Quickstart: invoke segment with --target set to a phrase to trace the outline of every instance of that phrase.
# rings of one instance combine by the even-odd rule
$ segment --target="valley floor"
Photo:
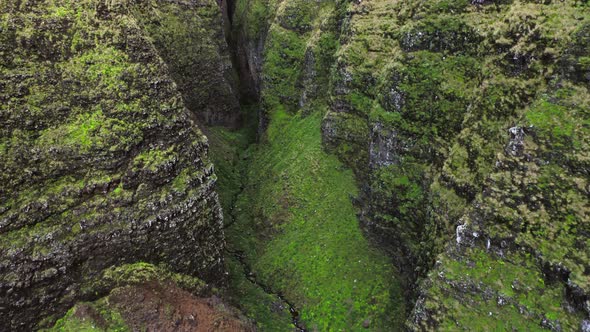
[[[308,330],[356,330],[360,328],[388,331],[401,329],[404,319],[404,303],[400,286],[392,262],[384,253],[373,247],[360,228],[351,199],[358,194],[352,172],[348,170],[333,156],[327,154],[322,150],[320,125],[323,115],[320,109],[310,114],[290,115],[281,111],[274,112],[264,141],[258,144],[247,145],[253,135],[246,132],[229,132],[224,129],[214,128],[208,133],[212,156],[217,168],[219,192],[224,206],[229,255],[228,264],[231,276],[230,296],[247,315],[256,320],[261,330],[284,330],[293,327],[293,323]],[[289,314],[290,303],[296,314]],[[279,298],[279,293],[289,304]]]

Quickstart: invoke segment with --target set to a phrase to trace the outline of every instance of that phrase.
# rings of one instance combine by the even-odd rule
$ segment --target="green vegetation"
[[[98,331],[121,332],[131,331],[123,319],[120,311],[113,308],[109,303],[108,298],[104,298],[92,303],[80,303],[68,311],[66,315],[58,320],[54,327],[43,331],[50,332],[81,332]],[[98,315],[99,319],[86,316],[81,318],[77,316],[79,311],[92,311],[87,314]]]
[[[84,291],[88,294],[96,293],[110,292],[109,296],[104,297],[92,302],[80,302],[70,309],[66,315],[58,320],[53,327],[44,331],[51,332],[96,331],[125,332],[133,330],[125,320],[122,315],[129,314],[126,308],[121,307],[117,300],[112,299],[120,294],[124,294],[130,290],[130,286],[141,286],[149,283],[153,285],[157,284],[162,285],[171,284],[191,292],[196,295],[202,295],[207,292],[205,283],[200,279],[186,275],[171,272],[167,266],[157,266],[142,262],[137,263],[114,266],[103,271],[101,276],[84,286]],[[154,299],[147,299],[148,302]]]
[[[236,30],[246,24],[246,36],[254,41],[262,35],[261,29],[268,24],[261,76],[264,82],[261,94],[261,105],[269,123],[259,144],[252,145],[242,153],[227,146],[243,146],[245,136],[216,129],[210,136],[213,158],[220,176],[219,188],[229,226],[226,233],[230,252],[241,253],[256,281],[293,303],[300,315],[301,324],[312,330],[357,330],[368,324],[372,330],[398,330],[404,318],[405,309],[396,272],[387,256],[371,244],[361,229],[351,199],[359,194],[352,172],[344,168],[337,158],[324,152],[322,145],[321,123],[325,113],[329,79],[337,47],[335,3],[331,1],[316,3],[301,1],[270,1],[265,13],[257,9],[261,1],[238,1],[235,14]],[[283,310],[273,314],[268,311],[280,301],[261,294],[261,290],[239,275],[246,272],[237,260],[230,259],[229,266],[234,283],[230,288],[235,300],[247,315],[255,319],[263,330],[284,330],[290,319]]]
[[[276,1],[272,0],[257,0],[247,1],[241,0],[235,2],[234,27],[235,31],[245,31],[247,37],[253,40],[260,38],[267,28],[268,20],[276,9]]]
[[[190,291],[194,294],[199,295],[204,294],[207,290],[207,284],[198,278],[183,274],[171,272],[169,266],[162,264],[158,266],[143,262],[132,263],[118,266],[113,266],[104,270],[99,278],[84,285],[85,293],[90,293],[100,290],[126,286],[143,284],[151,281],[166,282],[172,282],[184,289]]]
[[[587,243],[582,234],[587,231],[588,208],[584,190],[588,156],[588,116],[586,55],[588,48],[588,5],[578,1],[566,4],[523,1],[495,2],[480,6],[468,1],[374,1],[348,4],[334,70],[330,78],[332,108],[324,119],[326,145],[351,167],[367,190],[362,208],[364,220],[377,225],[377,232],[393,244],[390,249],[399,252],[406,277],[422,286],[422,299],[408,323],[409,329],[490,330],[514,327],[520,330],[537,329],[543,317],[574,330],[579,329],[581,305],[572,316],[566,311],[564,284],[573,282],[585,292],[589,289],[586,268],[589,257]],[[477,247],[485,246],[485,239],[502,248],[507,262],[514,262],[519,273],[527,273],[546,265],[567,266],[571,281],[560,280],[530,297],[539,297],[531,316],[508,305],[496,317],[495,302],[487,297],[485,288],[473,290],[472,285],[483,283],[501,292],[483,270],[474,269],[465,285],[437,276],[448,266],[471,255],[450,245],[459,223],[478,235]],[[489,263],[501,276],[503,259]],[[547,282],[550,277],[538,273],[532,280],[540,278]],[[519,250],[536,254],[520,258]],[[506,277],[512,276],[506,262]],[[426,274],[438,262],[433,273]]]
[[[233,127],[239,123],[236,80],[222,29],[222,18],[216,2],[50,0],[5,2],[0,5],[0,133],[0,213],[3,237],[0,247],[1,284],[12,288],[4,303],[12,311],[0,323],[13,324],[15,315],[42,316],[44,327],[55,319],[41,305],[51,302],[62,313],[80,298],[97,298],[117,288],[164,280],[196,293],[207,291],[203,281],[188,275],[221,276],[221,243],[227,240],[228,297],[264,330],[291,330],[293,320],[283,297],[299,311],[301,323],[311,330],[400,330],[412,307],[406,328],[421,330],[534,330],[548,328],[577,331],[588,313],[590,245],[590,209],[588,203],[590,144],[589,83],[590,17],[587,1],[455,1],[237,0],[232,23],[238,61],[248,61],[248,70],[261,70],[251,90],[261,89],[259,105],[242,105],[243,129],[235,131],[218,127],[206,128],[216,172],[207,156],[207,141],[192,122]],[[126,331],[121,311],[106,298],[77,305],[53,327],[57,331],[104,329]],[[225,214],[226,238],[222,233],[215,183]],[[23,295],[35,294],[29,306],[16,307]],[[116,266],[139,260],[172,264],[164,267],[144,263]],[[31,262],[40,270],[19,268]],[[38,328],[32,317],[25,327]],[[373,236],[386,246],[374,247]]]
[[[175,67],[194,62],[210,68],[228,68],[229,58],[222,46],[221,15],[215,1],[203,2],[197,6],[156,2],[47,0],[1,2],[0,8],[0,117],[2,124],[0,131],[0,217],[3,221],[3,240],[0,245],[0,283],[12,289],[0,302],[8,310],[0,319],[0,330],[34,330],[51,325],[80,299],[93,299],[108,292],[116,282],[110,278],[98,295],[86,284],[110,267],[126,262],[170,263],[169,270],[210,278],[222,272],[221,259],[223,238],[218,200],[213,190],[215,179],[207,153],[206,139],[196,127],[171,72]],[[183,58],[163,59],[158,51],[165,50],[142,24],[145,16],[150,16],[150,23],[173,26],[156,37],[165,44],[178,37],[178,43],[170,43],[170,54],[182,54]],[[211,81],[197,84],[227,86],[229,81],[220,70],[206,74]],[[198,40],[199,49],[185,47],[184,39],[207,35]],[[215,105],[207,109],[213,113],[225,109],[225,105]],[[22,305],[16,305],[23,296],[30,300]],[[166,64],[165,60],[180,62]]]
[[[267,85],[262,93],[265,108],[270,110],[281,109],[286,109],[290,111],[296,111],[300,90],[296,85],[302,69],[303,61],[306,48],[305,40],[301,38],[297,32],[285,29],[276,25],[272,25],[266,44],[265,60],[263,67],[263,73],[269,78],[265,81]]]
[[[233,256],[227,255],[227,266],[229,273],[230,283],[226,295],[231,302],[241,309],[243,313],[256,322],[256,326],[261,330],[267,330],[288,331],[293,329],[292,318],[287,305],[274,294],[269,294],[259,286],[252,283],[246,276],[246,272],[241,264]]]
[[[243,251],[256,276],[275,291],[281,293],[296,305],[306,326],[322,330],[331,329],[360,328],[367,318],[376,329],[390,330],[398,327],[403,318],[404,312],[399,286],[395,281],[395,273],[388,258],[370,245],[359,227],[350,198],[357,194],[351,171],[345,171],[337,160],[322,151],[320,126],[321,114],[319,110],[308,116],[290,115],[282,111],[275,111],[267,132],[267,142],[250,148],[246,188],[234,206],[237,221],[226,230],[230,249]],[[269,303],[254,290],[248,291],[247,282],[235,288],[241,292],[238,300],[246,313],[258,321],[262,328],[277,328],[281,322],[268,320]]]

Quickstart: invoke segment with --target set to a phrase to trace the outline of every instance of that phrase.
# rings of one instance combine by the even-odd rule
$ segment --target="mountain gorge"
[[[0,4],[0,178],[0,330],[227,330],[297,331],[510,330],[590,331],[590,95],[590,11],[586,1],[349,0],[173,0],[10,0]]]

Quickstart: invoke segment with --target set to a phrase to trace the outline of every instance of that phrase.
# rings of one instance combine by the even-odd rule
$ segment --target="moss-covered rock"
[[[584,238],[588,209],[585,185],[587,137],[587,84],[583,53],[587,43],[588,6],[580,2],[565,3],[518,1],[397,1],[368,0],[350,3],[342,22],[341,44],[332,77],[332,107],[323,124],[326,146],[354,169],[365,190],[360,193],[364,221],[400,258],[401,270],[410,281],[424,279],[420,298],[407,326],[418,329],[434,328],[478,330],[484,325],[520,329],[542,326],[575,330],[579,328],[585,312],[588,253]],[[542,271],[538,276],[546,283],[553,282],[550,295],[540,295],[535,305],[525,305],[517,299],[504,307],[484,312],[477,307],[496,306],[488,295],[507,296],[479,270],[474,269],[460,280],[443,277],[457,264],[465,264],[468,272],[473,262],[471,251],[449,247],[449,239],[466,238],[455,233],[459,231],[477,238],[478,255],[501,274],[503,270],[495,265],[511,262],[519,271],[532,277],[535,269]],[[559,266],[562,276],[556,279],[548,266]],[[413,303],[411,291],[407,299]]]
[[[202,124],[235,127],[239,126],[238,81],[230,59],[230,52],[224,36],[221,11],[217,1],[168,2],[162,1],[141,1],[130,8],[131,12],[157,49],[160,55],[168,65],[174,80],[182,94],[186,107],[194,113]]]
[[[12,1],[0,3],[0,123],[0,231],[2,238],[0,246],[0,330],[29,330],[50,322],[79,299],[95,297],[95,292],[82,286],[101,275],[104,268],[134,261],[165,262],[171,269],[211,281],[219,281],[223,271],[222,252],[224,245],[221,211],[214,188],[216,177],[207,155],[208,143],[197,127],[190,112],[208,114],[197,118],[223,119],[237,107],[232,95],[225,77],[229,64],[222,44],[219,8],[214,1],[205,1],[200,5],[150,1],[59,1]],[[207,75],[207,83],[187,84],[188,76]],[[207,89],[198,103],[191,100],[194,89]],[[195,46],[194,36],[202,36],[207,41]],[[156,33],[151,26],[159,24],[164,27]],[[196,72],[178,75],[184,70]],[[191,105],[189,112],[183,99]],[[209,100],[210,93],[219,95]]]
[[[245,331],[255,331],[252,323],[233,308],[225,304],[218,297],[205,287],[203,281],[196,278],[170,272],[165,268],[143,263],[135,263],[105,270],[99,281],[108,287],[110,291],[107,296],[94,301],[77,303],[65,316],[58,320],[54,326],[43,331],[110,331],[169,330],[173,329],[188,330]]]

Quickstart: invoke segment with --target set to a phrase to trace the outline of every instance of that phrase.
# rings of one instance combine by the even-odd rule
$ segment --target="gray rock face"
[[[398,139],[397,132],[393,129],[385,127],[382,123],[377,122],[373,124],[371,132],[371,140],[369,150],[369,166],[373,169],[392,165],[399,164],[401,155],[404,150],[408,150],[402,145],[404,142]]]
[[[525,132],[523,128],[519,127],[513,127],[508,130],[511,137],[506,149],[506,152],[511,155],[516,157],[517,155],[518,157],[522,156],[524,149],[524,140]]]

